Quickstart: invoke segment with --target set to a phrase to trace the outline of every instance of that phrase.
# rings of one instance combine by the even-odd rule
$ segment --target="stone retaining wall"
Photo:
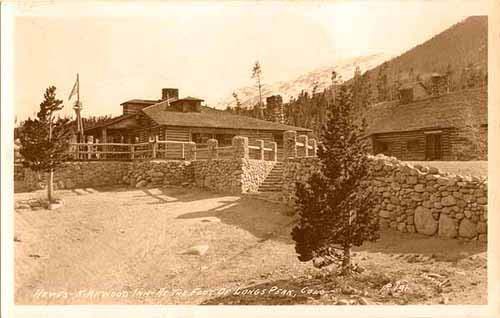
[[[104,162],[71,162],[65,163],[54,172],[54,187],[57,189],[64,189],[81,188],[103,186],[109,186],[121,184],[124,176],[128,173],[131,163],[127,162],[109,161]],[[24,189],[29,191],[43,188],[46,183],[47,174],[34,172],[28,168],[16,167],[14,171],[14,177],[15,187]]]
[[[177,185],[187,185],[193,183],[194,176],[192,167],[190,161],[176,160],[150,160],[152,161],[135,162],[130,164],[128,173],[122,178],[123,183],[138,188],[152,186]]]
[[[223,193],[238,194],[257,191],[259,186],[272,169],[276,162],[250,159],[212,159],[204,161],[196,161],[192,162],[194,178],[195,184],[199,187]]]
[[[186,185],[195,184],[200,187],[218,192],[236,194],[251,192],[255,192],[274,166],[275,162],[271,161],[248,159],[213,159],[202,161],[164,160],[156,160],[136,162],[114,162],[110,161],[94,162],[73,162],[64,164],[54,173],[55,189],[66,189],[86,187],[112,186],[123,184],[138,188],[143,187],[173,185]],[[16,166],[14,176],[16,187],[24,192],[44,188],[46,177],[44,173],[40,175],[26,168]]]
[[[479,239],[486,242],[487,236],[487,179],[483,177],[472,177],[456,175],[443,172],[436,168],[418,165],[414,166],[389,157],[381,156],[372,157],[373,163],[372,175],[368,181],[375,191],[383,197],[383,202],[375,209],[380,217],[381,228],[390,228],[403,232],[416,232],[427,235],[437,235],[449,238]],[[296,181],[305,182],[313,171],[317,170],[319,161],[315,158],[295,158],[284,162],[284,180],[283,201],[289,204],[293,204]]]

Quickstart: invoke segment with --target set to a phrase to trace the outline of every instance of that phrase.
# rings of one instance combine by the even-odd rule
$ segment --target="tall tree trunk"
[[[53,199],[53,186],[54,172],[52,168],[49,173],[47,187],[47,191],[48,199],[49,203],[51,203]]]
[[[349,275],[351,270],[351,248],[350,244],[345,244],[343,250],[342,270],[342,273],[345,275]]]

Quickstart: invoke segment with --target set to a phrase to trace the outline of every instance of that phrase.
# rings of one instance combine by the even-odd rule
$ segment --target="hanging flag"
[[[78,75],[75,83],[68,98],[68,100],[71,100],[71,97],[75,95],[75,93],[76,95],[79,88],[79,80]]]

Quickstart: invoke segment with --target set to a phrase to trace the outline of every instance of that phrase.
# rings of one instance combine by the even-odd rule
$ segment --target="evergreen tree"
[[[446,88],[446,92],[448,93],[452,91],[453,91],[453,70],[451,64],[448,64],[446,70],[445,74]]]
[[[252,69],[252,78],[255,78],[259,94],[259,100],[258,105],[254,106],[254,109],[256,109],[255,113],[257,118],[263,119],[264,117],[263,112],[262,91],[261,78],[262,74],[262,70],[259,61],[256,61]]]
[[[235,109],[236,114],[240,114],[242,110],[241,103],[237,94],[236,95],[236,91],[235,93],[234,91],[232,95],[235,100],[236,104],[234,109]]]
[[[371,192],[365,180],[369,173],[368,151],[366,142],[361,139],[365,125],[364,120],[360,121],[357,116],[353,116],[353,87],[343,84],[338,91],[335,102],[330,105],[327,121],[323,128],[318,155],[320,162],[320,170],[312,175],[306,184],[297,183],[296,194],[296,209],[300,218],[298,223],[292,231],[292,236],[296,243],[296,250],[300,261],[312,261],[316,267],[322,267],[334,263],[341,263],[341,267],[344,274],[349,274],[353,267],[351,263],[351,246],[361,246],[365,240],[376,240],[378,236],[378,217],[373,208],[378,197]]]
[[[387,70],[388,66],[386,62],[380,66],[379,71],[377,78],[377,87],[376,85],[377,93],[377,101],[380,102],[387,101],[389,97],[388,79],[387,74]]]
[[[67,154],[70,130],[69,127],[69,119],[55,118],[55,113],[63,108],[62,101],[56,98],[56,87],[51,86],[45,90],[44,100],[40,105],[40,109],[35,119],[28,118],[23,124],[20,139],[21,146],[20,153],[24,159],[23,164],[35,171],[48,173],[47,194],[49,202],[53,202],[53,182],[54,170],[63,162],[69,158]]]

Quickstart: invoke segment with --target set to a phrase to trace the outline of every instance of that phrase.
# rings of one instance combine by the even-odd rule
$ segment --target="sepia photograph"
[[[9,275],[7,296],[15,307],[54,308],[58,305],[214,305],[218,308],[234,305],[276,306],[297,305],[334,309],[420,305],[478,305],[488,308],[488,288],[498,288],[489,276],[488,221],[488,155],[494,140],[488,141],[489,87],[491,56],[499,53],[489,50],[490,1],[394,1],[133,1],[21,1],[2,4],[2,43],[2,88],[2,183],[12,187],[2,190],[2,231],[2,275]]]

